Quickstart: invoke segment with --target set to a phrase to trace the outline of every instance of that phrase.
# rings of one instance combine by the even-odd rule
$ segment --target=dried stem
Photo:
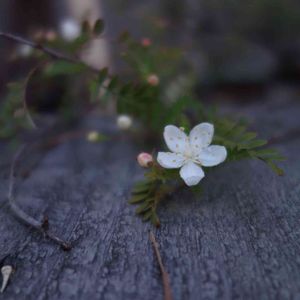
[[[162,276],[163,285],[164,291],[164,300],[171,300],[173,299],[170,284],[169,276],[165,269],[163,264],[162,261],[158,246],[158,244],[153,233],[150,230],[149,236],[150,240],[152,243],[154,250],[159,266]]]
[[[70,251],[72,247],[71,244],[59,238],[52,233],[48,232],[48,220],[46,219],[39,221],[35,219],[30,216],[19,207],[15,202],[14,194],[15,184],[15,172],[16,166],[25,148],[24,144],[17,152],[13,159],[10,170],[8,193],[7,197],[9,204],[11,210],[18,219],[25,224],[35,229],[44,234],[48,238],[61,246],[63,250]]]
[[[92,71],[95,72],[99,72],[99,70],[91,66],[86,64],[86,63],[79,59],[65,54],[45,46],[37,42],[32,41],[16,35],[9,33],[4,32],[0,32],[0,37],[2,37],[15,42],[27,45],[31,47],[41,51],[46,54],[50,56],[51,58],[58,59],[78,64],[78,63],[83,64]]]

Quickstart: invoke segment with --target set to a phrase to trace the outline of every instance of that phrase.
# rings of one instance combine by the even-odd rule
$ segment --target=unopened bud
[[[119,117],[118,115],[117,121],[117,125],[120,129],[125,130],[129,129],[132,125],[132,118],[130,116],[126,115],[120,115]]]
[[[151,39],[147,38],[142,38],[141,43],[142,46],[147,47],[151,46],[152,42]]]
[[[50,30],[46,32],[45,36],[46,40],[52,42],[50,41],[54,41],[57,37],[57,35],[55,31],[51,30]]]
[[[87,137],[86,137],[89,142],[98,142],[100,140],[100,136],[98,132],[96,131],[90,131],[87,135]]]
[[[76,39],[80,34],[81,29],[79,24],[76,20],[72,19],[65,19],[60,25],[60,33],[63,39],[67,41],[72,41]]]
[[[145,152],[141,152],[143,153],[140,153],[137,157],[138,164],[142,167],[147,168],[151,166],[153,162],[153,156],[150,154]]]
[[[159,83],[159,78],[156,74],[152,74],[148,76],[147,81],[151,86],[157,86]]]

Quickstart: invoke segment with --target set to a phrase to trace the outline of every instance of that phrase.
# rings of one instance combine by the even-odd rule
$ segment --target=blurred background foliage
[[[156,139],[166,123],[173,123],[188,128],[201,120],[209,120],[217,125],[222,134],[223,144],[232,150],[232,157],[249,156],[259,157],[253,149],[265,145],[254,134],[247,133],[242,123],[225,120],[218,124],[217,114],[211,114],[203,105],[211,106],[208,95],[221,91],[225,97],[224,88],[234,92],[242,90],[246,97],[254,89],[260,90],[277,82],[287,81],[292,84],[299,82],[300,68],[299,62],[300,52],[299,35],[300,31],[299,2],[295,0],[209,1],[182,0],[168,1],[125,1],[114,0],[107,2],[98,0],[82,1],[75,0],[55,1],[4,1],[0,3],[0,30],[26,37],[34,42],[37,49],[41,45],[55,49],[68,58],[53,59],[43,52],[1,39],[1,63],[0,78],[3,84],[0,89],[1,99],[1,137],[11,137],[22,128],[35,127],[35,122],[44,121],[48,115],[58,115],[69,121],[78,118],[94,109],[111,114],[126,114],[132,116],[136,122],[135,127],[146,134],[149,139]],[[278,157],[272,154],[269,162]],[[14,82],[5,88],[5,83]]]

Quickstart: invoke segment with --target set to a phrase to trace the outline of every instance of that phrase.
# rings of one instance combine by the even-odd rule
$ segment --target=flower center
[[[189,146],[190,147],[186,147],[184,154],[185,157],[189,159],[192,159],[193,157],[193,153],[191,147]]]

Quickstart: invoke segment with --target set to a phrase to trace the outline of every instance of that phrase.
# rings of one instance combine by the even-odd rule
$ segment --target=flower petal
[[[164,138],[166,143],[168,147],[172,152],[179,153],[184,153],[189,146],[188,139],[187,135],[181,130],[175,126],[173,125],[167,125],[164,130]]]
[[[225,147],[216,145],[212,145],[210,146],[202,149],[199,153],[197,157],[197,159],[200,163],[203,166],[208,167],[215,166],[221,163],[226,159],[227,155],[227,151]]]
[[[160,165],[165,168],[170,169],[179,168],[183,165],[185,160],[184,156],[178,153],[164,152],[159,152],[158,155],[157,160]]]
[[[214,132],[214,127],[212,124],[208,123],[201,123],[193,128],[191,131],[189,136],[192,149],[195,154],[198,154],[201,148],[206,147],[211,143],[213,138]]]
[[[181,177],[188,186],[192,186],[198,184],[203,177],[205,176],[203,171],[201,167],[190,161],[183,166],[180,171],[180,175]]]

